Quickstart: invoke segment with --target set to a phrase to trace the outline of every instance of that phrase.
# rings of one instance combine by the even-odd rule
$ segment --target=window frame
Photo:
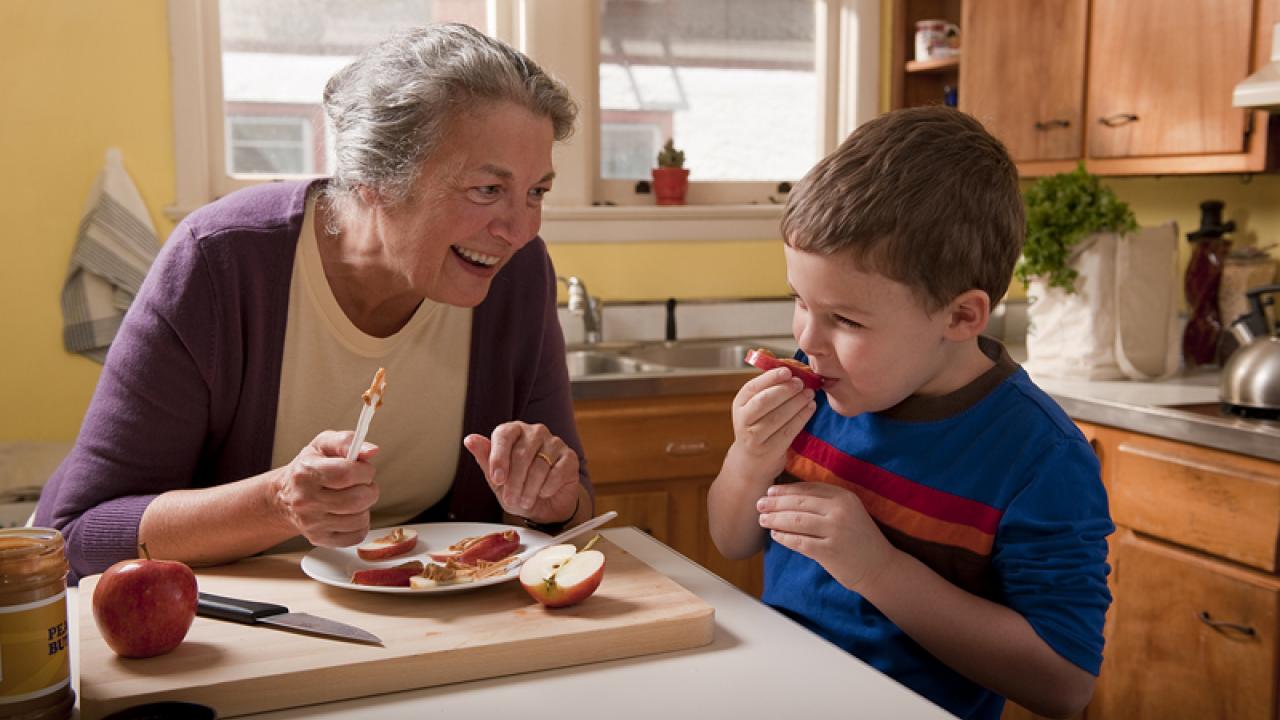
[[[653,207],[648,197],[634,193],[634,180],[605,180],[600,177],[598,84],[600,12],[594,0],[487,0],[488,33],[523,49],[568,86],[581,110],[574,137],[556,146],[554,159],[558,174],[555,190],[547,196],[542,234],[553,242],[612,242],[677,240],[776,240],[781,208],[777,182],[691,181],[686,206]],[[165,213],[174,220],[224,194],[281,176],[229,176],[225,166],[226,142],[222,103],[221,58],[217,0],[169,0],[175,157],[175,202]],[[815,0],[817,74],[819,91],[818,157],[828,153],[854,128],[879,113],[881,0]]]

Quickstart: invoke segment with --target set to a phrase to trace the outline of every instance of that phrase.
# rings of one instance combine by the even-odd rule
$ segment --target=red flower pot
[[[667,168],[661,167],[652,169],[653,186],[657,205],[684,205],[688,184],[689,170],[684,168]]]

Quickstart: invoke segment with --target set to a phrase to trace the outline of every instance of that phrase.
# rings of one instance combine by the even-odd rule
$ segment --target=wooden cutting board
[[[91,720],[132,705],[163,700],[183,700],[212,706],[223,717],[702,646],[712,641],[715,611],[701,599],[603,538],[596,547],[606,554],[606,573],[597,593],[575,607],[550,610],[532,601],[516,581],[462,592],[415,595],[360,592],[327,586],[307,578],[299,568],[300,554],[257,557],[226,566],[196,571],[200,591],[273,603],[359,627],[381,637],[386,647],[369,646],[197,617],[182,645],[167,655],[141,660],[120,659],[104,644],[93,619],[91,598],[98,576],[83,579],[79,589],[80,679],[81,717]]]

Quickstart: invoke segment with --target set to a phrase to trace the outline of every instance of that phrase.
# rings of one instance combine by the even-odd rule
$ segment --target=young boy
[[[1087,705],[1101,661],[1103,621],[1109,602],[1106,536],[1113,531],[1096,456],[1072,422],[984,330],[993,304],[1005,294],[1025,233],[1016,168],[999,142],[971,117],[946,107],[893,111],[862,126],[800,182],[790,196],[782,222],[788,278],[795,297],[793,332],[805,360],[826,380],[817,395],[781,367],[747,381],[733,402],[734,441],[708,497],[712,536],[725,557],[744,558],[765,550],[764,601],[948,710],[964,718],[999,718],[1006,697],[1039,714],[1066,717]]]

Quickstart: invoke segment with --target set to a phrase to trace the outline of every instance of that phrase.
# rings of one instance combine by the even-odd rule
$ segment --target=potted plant
[[[685,154],[674,146],[673,139],[668,139],[657,156],[658,167],[651,170],[657,205],[684,205],[687,190],[689,170],[684,168]]]
[[[1103,185],[1098,177],[1087,172],[1081,162],[1072,172],[1053,175],[1036,180],[1024,193],[1027,226],[1022,255],[1015,268],[1016,278],[1025,283],[1038,280],[1073,294],[1079,271],[1072,266],[1072,261],[1082,248],[1081,242],[1093,234],[1103,232],[1123,233],[1137,230],[1136,219],[1127,204],[1119,200],[1111,189]]]
[[[1137,223],[1132,211],[1081,164],[1071,172],[1040,178],[1023,192],[1027,226],[1022,255],[1015,268],[1015,277],[1028,285],[1027,371],[1047,377],[1096,380],[1125,378],[1128,358],[1121,355],[1121,299],[1134,295],[1123,287],[1127,281],[1137,289],[1148,285],[1141,283],[1132,265],[1139,252],[1167,250],[1166,267],[1170,275],[1176,258],[1176,236],[1173,230],[1136,233]],[[1146,310],[1154,326],[1159,313],[1153,300]],[[1158,263],[1149,257],[1147,263],[1154,268]]]

